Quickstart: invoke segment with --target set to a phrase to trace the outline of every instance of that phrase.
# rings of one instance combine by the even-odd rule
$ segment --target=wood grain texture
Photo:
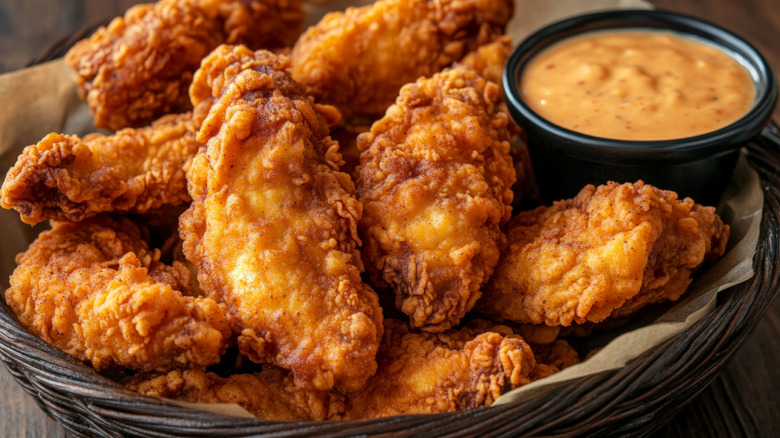
[[[22,389],[14,380],[5,367],[0,365],[0,394],[4,394],[0,398],[0,435],[8,437],[45,437],[58,438],[66,436],[65,430],[57,423],[42,412],[32,397],[26,393]]]
[[[777,301],[745,344],[717,379],[686,409],[654,436],[661,437],[718,436],[776,436],[780,430],[780,373],[776,364],[780,363],[780,301]],[[0,69],[0,73],[23,67],[55,41],[83,27],[119,13],[137,1],[131,0],[0,0]],[[660,8],[698,16],[723,26],[746,38],[767,56],[776,71],[780,69],[780,5],[777,0],[748,0],[741,2],[730,0],[651,0]],[[59,437],[66,436],[62,427],[44,415],[30,396],[26,394],[5,369],[0,365],[0,436]],[[780,109],[776,109],[774,118],[780,121]],[[521,8],[521,0],[516,0]]]
[[[780,360],[780,301],[776,300],[748,340],[737,353],[719,376],[692,404],[688,406],[666,426],[655,434],[656,438],[667,437],[714,436],[743,437],[776,437],[780,431],[780,372],[777,366]]]

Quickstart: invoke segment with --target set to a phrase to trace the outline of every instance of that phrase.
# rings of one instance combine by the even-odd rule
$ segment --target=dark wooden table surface
[[[766,436],[778,436],[780,429],[780,299],[774,304],[745,344],[710,387],[658,432],[656,436]],[[22,68],[56,40],[90,24],[119,13],[138,1],[134,0],[0,0],[0,73]],[[745,38],[765,54],[776,70],[780,70],[780,1],[776,0],[651,0],[657,7],[698,16],[730,29]],[[35,403],[13,380],[4,367],[0,365],[0,437],[55,437],[66,436],[64,429],[44,414]],[[780,109],[776,109],[774,118],[780,121]],[[522,0],[516,0],[518,7],[522,7]]]

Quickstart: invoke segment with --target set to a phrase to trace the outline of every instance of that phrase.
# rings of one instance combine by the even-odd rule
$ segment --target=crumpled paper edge
[[[166,403],[182,407],[189,409],[203,411],[220,415],[232,416],[234,417],[255,419],[256,417],[239,405],[231,403],[193,403],[184,401],[161,397]]]

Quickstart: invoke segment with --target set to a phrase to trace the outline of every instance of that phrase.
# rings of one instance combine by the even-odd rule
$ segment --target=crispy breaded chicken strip
[[[138,375],[128,379],[123,383],[127,388],[146,395],[174,399],[194,403],[226,403],[237,404],[258,418],[273,421],[315,420],[338,419],[344,412],[344,396],[337,393],[297,387],[289,372],[273,366],[264,366],[262,371],[257,373],[233,374],[226,378],[221,377],[216,374],[199,370],[175,370],[163,375]]]
[[[291,54],[293,76],[319,102],[335,105],[348,122],[356,117],[368,117],[368,123],[381,116],[393,102],[402,86],[422,76],[429,76],[448,66],[479,46],[491,41],[501,34],[512,15],[513,0],[382,0],[360,8],[349,8],[344,12],[330,12],[316,25],[311,27],[298,39]]]
[[[508,36],[504,36],[493,42],[480,46],[474,51],[468,54],[456,64],[470,68],[486,79],[500,85],[504,66],[511,51],[511,44]],[[332,137],[339,142],[339,150],[344,161],[341,170],[357,178],[355,171],[359,163],[360,152],[357,147],[357,136],[369,130],[371,126],[361,125],[347,125],[337,127],[332,133]],[[372,124],[377,117],[367,120]]]
[[[189,201],[185,171],[200,146],[195,137],[200,124],[207,113],[209,106],[204,103],[188,113],[164,116],[147,127],[137,129],[127,128],[108,136],[96,133],[81,137],[50,133],[37,144],[26,147],[6,176],[0,194],[0,206],[17,210],[24,222],[32,225],[48,219],[62,219],[77,221],[105,212],[124,213],[143,213],[163,207],[181,204]]]
[[[298,384],[324,390],[335,388],[344,391],[358,390],[376,370],[375,356],[382,333],[382,313],[376,293],[359,278],[362,266],[358,249],[357,222],[361,215],[361,206],[354,196],[354,186],[349,176],[338,171],[338,145],[328,137],[328,123],[339,119],[335,108],[315,104],[288,74],[289,60],[264,51],[253,52],[244,47],[221,46],[205,60],[192,92],[210,89],[217,98],[197,137],[208,145],[197,155],[188,174],[193,203],[179,221],[186,256],[198,266],[201,288],[215,298],[228,304],[240,350],[256,362],[269,362],[292,371]]]
[[[490,316],[519,322],[568,326],[574,323],[599,322],[610,316],[616,317],[631,314],[647,304],[668,300],[677,300],[685,291],[691,280],[691,274],[704,263],[711,263],[723,254],[729,233],[729,225],[724,225],[713,207],[702,207],[689,198],[680,201],[674,192],[661,190],[640,181],[634,184],[609,183],[598,187],[588,185],[574,198],[522,213],[511,220],[506,229],[508,242],[495,273],[485,289],[476,309]]]
[[[398,415],[447,412],[490,405],[505,392],[530,382],[530,374],[536,364],[529,345],[507,327],[480,321],[466,327],[437,334],[410,332],[406,323],[388,318],[385,322],[385,335],[377,357],[379,369],[366,388],[348,397],[345,420],[368,419]]]
[[[18,265],[10,279],[11,286],[5,294],[6,302],[26,328],[39,337],[77,359],[89,361],[97,370],[120,366],[142,371],[163,371],[184,367],[203,367],[219,362],[231,333],[225,309],[211,299],[186,296],[189,292],[189,271],[177,261],[171,266],[160,263],[160,250],[149,250],[140,230],[129,220],[101,216],[78,223],[52,221],[52,229],[42,233],[27,251],[18,255],[16,261]]]
[[[511,40],[509,36],[505,35],[496,40],[478,47],[473,51],[464,56],[456,65],[461,65],[472,69],[485,79],[493,82],[500,86],[502,83],[502,78],[506,63],[511,53],[512,49]]]
[[[488,279],[498,261],[499,245],[504,238],[499,226],[509,219],[515,173],[509,153],[507,116],[496,109],[500,89],[495,84],[486,81],[465,67],[457,67],[404,86],[395,105],[389,108],[385,117],[374,123],[370,131],[357,138],[362,160],[357,181],[359,198],[365,207],[360,225],[365,241],[363,258],[377,285],[390,285],[396,292],[396,306],[410,317],[413,326],[432,332],[443,331],[457,324],[480,296],[480,288]]]
[[[468,54],[455,65],[461,65],[471,68],[484,78],[501,86],[504,69],[512,50],[510,36],[503,36],[495,41],[481,46],[474,51]],[[514,195],[512,205],[516,208],[520,207],[524,201],[535,198],[535,186],[529,152],[525,143],[522,131],[509,116],[508,129],[510,133],[511,141],[510,153],[512,157],[516,173],[516,181],[512,187],[512,191]],[[503,87],[502,89],[502,100],[498,106],[501,111],[509,114],[506,104],[503,100]]]
[[[138,5],[129,9],[124,16],[116,18],[106,27],[102,27],[89,38],[78,42],[66,55],[66,62],[77,74],[80,96],[87,101],[98,127],[116,129],[132,126],[141,126],[165,114],[186,111],[191,107],[187,92],[193,76],[205,55],[222,43],[245,44],[256,49],[292,46],[302,29],[303,17],[300,0],[161,0],[156,3]]]
[[[504,36],[491,43],[480,46],[473,52],[469,53],[456,64],[470,68],[486,79],[500,85],[504,66],[511,51],[509,36]],[[341,167],[341,171],[348,173],[355,179],[357,178],[356,169],[359,164],[360,152],[357,147],[357,136],[369,130],[371,126],[347,124],[336,128],[332,133],[332,137],[339,143],[339,150],[345,163]],[[369,122],[374,122],[373,117]]]
[[[471,68],[484,78],[501,86],[504,69],[512,50],[510,36],[504,36],[490,43],[480,46],[474,51],[468,54],[455,65],[461,65]],[[514,195],[512,205],[516,208],[520,207],[524,201],[535,198],[535,183],[532,173],[532,168],[529,154],[522,131],[509,116],[508,129],[510,133],[511,143],[510,153],[513,159],[517,178],[515,184],[511,187]],[[502,89],[502,101],[498,106],[502,112],[509,114],[506,104],[503,100],[503,87]]]

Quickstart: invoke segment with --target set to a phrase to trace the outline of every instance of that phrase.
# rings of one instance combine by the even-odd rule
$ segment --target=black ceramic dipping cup
[[[620,183],[641,180],[662,189],[676,191],[681,197],[691,197],[699,204],[716,205],[729,182],[742,146],[758,135],[770,120],[777,100],[778,86],[773,71],[763,56],[747,42],[720,27],[693,17],[664,11],[642,10],[617,10],[579,16],[552,24],[534,33],[516,47],[509,59],[504,73],[503,84],[510,114],[526,133],[534,171],[542,200],[546,203],[575,196],[586,184],[600,185],[612,180]],[[673,140],[643,141],[606,139],[576,132],[553,124],[534,112],[521,98],[519,87],[525,66],[537,54],[559,41],[588,32],[608,30],[638,30],[671,31],[683,37],[689,36],[720,48],[739,62],[747,69],[755,83],[756,95],[752,108],[740,119],[727,126],[706,134]]]

